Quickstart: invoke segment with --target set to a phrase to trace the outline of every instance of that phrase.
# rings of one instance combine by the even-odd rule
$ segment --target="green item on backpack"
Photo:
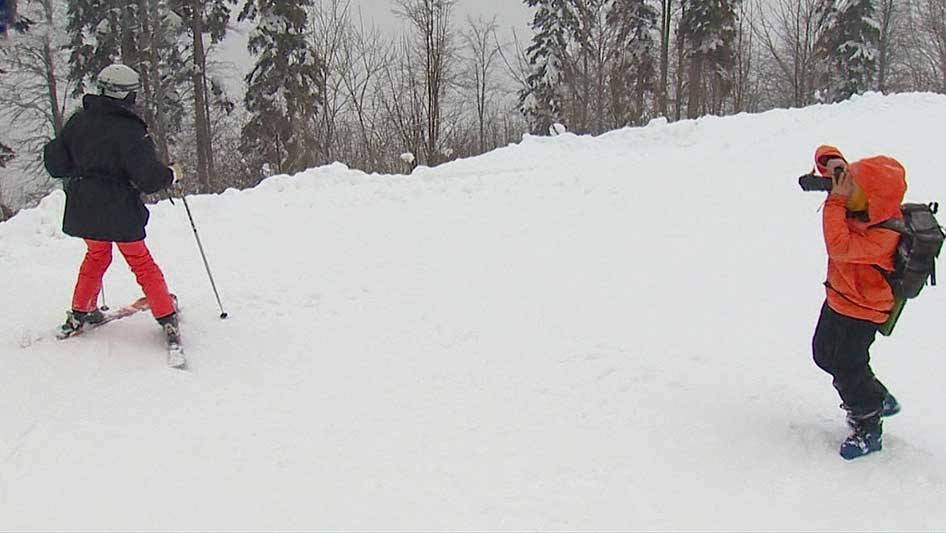
[[[900,297],[895,298],[894,306],[886,322],[880,326],[879,331],[882,335],[887,336],[891,335],[898,320],[902,312],[906,302],[906,298]]]

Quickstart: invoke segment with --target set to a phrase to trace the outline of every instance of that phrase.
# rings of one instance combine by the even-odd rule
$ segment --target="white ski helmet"
[[[127,97],[129,93],[138,91],[140,87],[140,79],[138,73],[131,68],[123,64],[113,64],[106,67],[98,74],[96,82],[101,94],[112,98],[123,99]]]

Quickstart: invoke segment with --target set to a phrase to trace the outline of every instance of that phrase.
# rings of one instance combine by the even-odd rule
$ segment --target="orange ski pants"
[[[162,272],[153,259],[143,240],[141,241],[115,243],[140,285],[148,301],[152,313],[155,318],[162,318],[174,313],[175,309]],[[72,308],[76,311],[90,311],[96,309],[98,296],[102,289],[102,279],[112,260],[112,242],[86,239],[87,252],[81,266],[73,297]]]

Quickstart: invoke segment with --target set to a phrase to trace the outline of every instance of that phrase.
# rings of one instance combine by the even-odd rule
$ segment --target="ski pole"
[[[110,309],[109,308],[106,302],[106,298],[104,286],[104,283],[103,283],[100,291],[101,299],[102,305],[101,303],[100,309],[103,311],[107,311]]]
[[[221,311],[220,318],[225,320],[228,316],[228,313],[224,311],[211,271],[210,267],[208,262],[190,209],[185,196],[181,191],[180,197],[185,207],[200,253],[219,307]]]

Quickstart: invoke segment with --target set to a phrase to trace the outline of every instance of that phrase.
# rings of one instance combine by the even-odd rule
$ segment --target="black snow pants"
[[[812,343],[814,360],[818,367],[830,374],[845,408],[853,415],[857,416],[870,414],[881,409],[888,390],[875,376],[869,364],[870,360],[869,349],[875,338],[879,325],[871,322],[842,315],[831,309],[826,301],[822,308]]]

